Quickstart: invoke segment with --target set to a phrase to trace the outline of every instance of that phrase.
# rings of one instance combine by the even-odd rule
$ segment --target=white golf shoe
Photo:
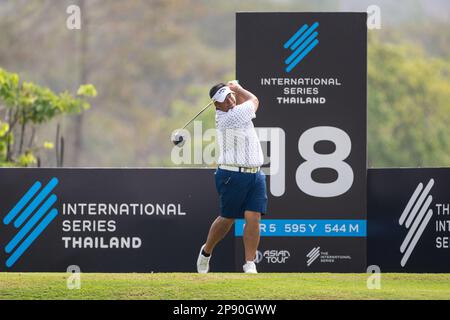
[[[244,273],[249,273],[254,274],[258,273],[256,267],[255,263],[252,261],[248,261],[243,265],[243,269]]]
[[[205,257],[202,253],[203,250],[205,246],[205,243],[200,249],[200,250],[197,261],[197,269],[198,273],[202,273],[205,274],[209,272],[209,261],[211,257],[211,254],[209,257]]]

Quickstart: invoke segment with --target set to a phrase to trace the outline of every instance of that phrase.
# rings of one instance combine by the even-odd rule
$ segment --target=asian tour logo
[[[284,264],[289,259],[291,255],[289,251],[285,250],[267,250],[263,253],[257,249],[255,261],[256,263],[260,263],[264,260],[266,260],[265,262],[269,264]]]
[[[433,215],[433,210],[429,208],[433,198],[429,193],[434,184],[434,179],[430,179],[424,189],[423,183],[419,183],[409,200],[400,217],[399,222],[400,226],[405,226],[408,232],[400,248],[400,251],[403,255],[401,262],[401,266],[404,267],[415,248],[430,220]]]
[[[289,49],[294,52],[284,61],[286,67],[285,71],[289,73],[294,67],[304,59],[319,42],[317,38],[318,34],[316,30],[320,23],[316,22],[309,26],[305,24],[283,45],[285,49]]]
[[[54,219],[58,213],[57,208],[52,208],[58,197],[54,194],[49,195],[59,182],[57,178],[53,177],[43,188],[41,182],[37,181],[33,184],[17,203],[5,217],[2,222],[7,225],[14,221],[13,225],[17,229],[21,228],[16,235],[12,238],[5,248],[5,252],[10,255],[6,262],[8,268],[12,267],[31,245],[35,241]]]

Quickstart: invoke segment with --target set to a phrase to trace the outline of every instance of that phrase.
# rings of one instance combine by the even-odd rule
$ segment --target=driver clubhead
[[[171,139],[175,146],[179,147],[181,148],[184,144],[186,140],[182,133],[181,133],[177,131],[173,134]]]

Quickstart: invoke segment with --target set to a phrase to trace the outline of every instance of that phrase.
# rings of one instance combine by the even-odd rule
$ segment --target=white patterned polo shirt
[[[219,149],[218,164],[251,168],[263,166],[264,158],[259,139],[257,135],[252,120],[256,117],[254,104],[250,99],[242,104],[238,105],[226,112],[220,110],[216,110],[216,118],[217,140]]]

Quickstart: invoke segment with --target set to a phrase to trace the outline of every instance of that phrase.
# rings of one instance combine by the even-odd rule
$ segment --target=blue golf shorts
[[[261,171],[254,173],[235,172],[218,168],[215,172],[215,178],[216,188],[219,195],[220,207],[220,215],[225,218],[239,219],[244,218],[244,213],[246,210],[258,212],[264,215],[267,211],[267,204],[268,200],[266,190],[266,175]]]

